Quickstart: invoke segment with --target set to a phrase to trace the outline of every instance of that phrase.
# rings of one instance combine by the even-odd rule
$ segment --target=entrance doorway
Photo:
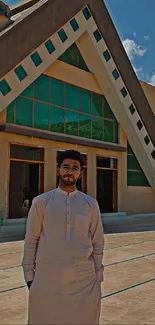
[[[32,203],[33,198],[43,192],[43,171],[44,165],[41,161],[37,161],[38,157],[35,157],[34,154],[36,148],[28,147],[24,147],[15,145],[11,145],[11,149],[10,151],[11,155],[10,160],[10,175],[9,198],[9,218],[18,218],[27,217],[30,208]],[[31,156],[33,153],[33,157],[31,162]],[[27,153],[30,155],[27,157]],[[33,151],[34,148],[34,153]]]
[[[116,212],[117,210],[117,159],[113,159],[100,157],[97,157],[97,201],[98,201],[101,213],[107,213]]]

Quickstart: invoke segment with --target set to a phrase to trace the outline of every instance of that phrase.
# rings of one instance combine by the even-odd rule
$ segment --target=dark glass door
[[[11,161],[10,164],[10,182],[9,205],[9,218],[18,218],[27,217],[28,215],[29,210],[31,206],[33,198],[37,196],[39,193],[39,176],[40,178],[39,169],[39,163],[31,163],[23,162]]]
[[[114,176],[114,172],[111,170],[106,170],[98,169],[97,172],[97,198],[99,205],[101,213],[107,212],[105,213],[112,212],[113,212],[113,194],[114,190],[113,187],[114,181],[113,183]]]

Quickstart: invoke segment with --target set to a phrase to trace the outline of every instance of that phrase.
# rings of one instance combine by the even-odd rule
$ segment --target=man
[[[83,163],[82,156],[78,151],[70,150],[61,153],[58,163],[59,187],[41,195],[34,199],[28,217],[23,260],[22,264],[24,272],[25,280],[30,289],[29,296],[29,315],[28,324],[38,325],[39,324],[66,324],[90,325],[98,324],[99,320],[101,300],[101,283],[103,280],[103,267],[102,263],[104,244],[104,237],[99,208],[95,199],[81,192],[76,190],[76,184],[78,180],[82,175]]]

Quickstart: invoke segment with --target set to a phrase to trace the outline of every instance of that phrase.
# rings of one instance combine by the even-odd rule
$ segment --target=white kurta
[[[104,244],[104,236],[100,213],[97,201],[93,198],[77,190],[69,194],[63,191],[59,188],[43,194],[34,199],[33,203],[28,216],[27,226],[24,249],[24,254],[22,264],[26,283],[33,280],[29,294],[28,324],[38,325],[55,324],[64,325],[72,324],[85,325],[98,324],[99,320],[101,300],[101,281],[103,281],[103,270],[102,263]]]

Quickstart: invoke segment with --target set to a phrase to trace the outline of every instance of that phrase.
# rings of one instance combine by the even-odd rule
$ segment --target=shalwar
[[[103,281],[103,267],[102,263],[104,244],[104,235],[98,203],[95,199],[77,190],[70,193],[65,192],[59,188],[40,195],[34,199],[28,216],[22,264],[25,280],[26,282],[33,281],[29,293],[28,322],[29,325],[63,324],[92,325],[99,323],[101,300],[101,281]]]

